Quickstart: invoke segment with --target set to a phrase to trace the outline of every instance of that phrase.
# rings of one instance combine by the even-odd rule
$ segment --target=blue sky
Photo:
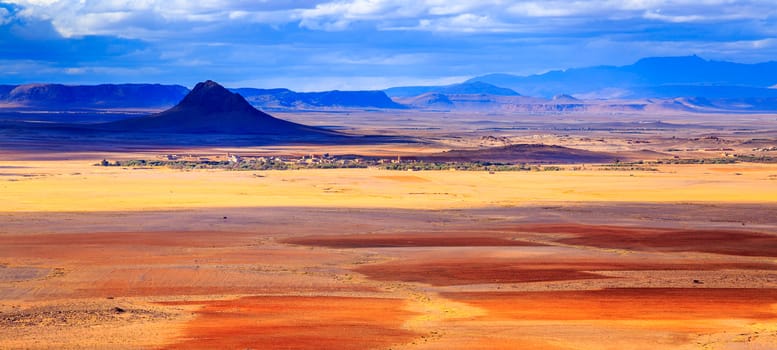
[[[83,83],[152,82],[188,85],[210,78],[231,87],[285,87],[303,91],[338,89],[376,89],[402,85],[455,83],[476,75],[499,72],[526,75],[557,69],[598,65],[625,65],[647,56],[675,56],[696,54],[707,59],[753,62],[777,60],[777,7],[774,0],[593,0],[587,1],[553,0],[508,1],[504,0],[284,0],[202,0],[0,0],[0,83],[12,84],[35,82]]]

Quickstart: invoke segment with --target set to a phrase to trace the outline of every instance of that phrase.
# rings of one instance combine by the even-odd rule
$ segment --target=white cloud
[[[64,69],[64,73],[70,75],[78,75],[87,73],[87,69],[82,67],[70,67],[72,68],[68,68]]]
[[[295,23],[308,29],[333,31],[350,29],[354,22],[372,22],[377,29],[393,29],[465,32],[522,31],[526,29],[526,22],[539,21],[543,18],[589,17],[593,21],[612,19],[642,19],[673,23],[775,18],[777,10],[773,0],[514,0],[291,0],[284,1],[264,0],[256,1],[238,0],[9,0],[25,8],[20,15],[52,21],[57,30],[65,36],[76,36],[92,34],[104,34],[139,37],[161,29],[159,24],[180,23],[196,25],[229,21],[272,24]]]
[[[6,9],[4,8],[0,8],[0,25],[3,25],[11,21],[12,17],[11,13]]]
[[[568,16],[576,14],[581,14],[583,11],[579,8],[574,8],[574,5],[564,6],[559,6],[559,4],[536,2],[523,2],[512,6],[507,9],[507,12],[521,16],[534,17],[559,17]]]
[[[241,0],[237,1],[221,0],[189,1],[185,0],[9,0],[8,2],[22,6],[20,15],[37,19],[50,20],[57,30],[65,37],[99,34],[115,35],[129,37],[140,36],[154,30],[160,30],[158,24],[189,23],[193,25],[233,20],[274,24],[291,22],[297,19],[297,14],[313,4],[315,0],[294,0],[281,2],[268,0],[260,1]]]
[[[517,31],[521,27],[508,24],[499,21],[487,15],[481,15],[467,13],[454,16],[429,19],[421,19],[416,26],[406,27],[392,27],[386,29],[399,30],[421,30],[437,32],[458,32],[463,33],[486,32],[500,32]]]

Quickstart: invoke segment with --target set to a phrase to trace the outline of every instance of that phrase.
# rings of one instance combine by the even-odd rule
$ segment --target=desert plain
[[[470,116],[451,116],[445,127],[401,114],[351,122],[352,132],[412,135],[425,142],[352,145],[289,145],[242,147],[142,147],[128,152],[107,144],[90,150],[60,148],[51,140],[29,147],[25,140],[4,139],[0,159],[0,349],[695,349],[775,349],[777,341],[777,164],[766,162],[679,164],[664,163],[621,168],[597,164],[556,164],[553,171],[400,171],[371,167],[363,169],[232,170],[94,166],[102,159],[155,159],[171,153],[224,154],[297,154],[320,153],[407,156],[499,144],[543,143],[618,154],[628,161],[719,158],[772,146],[777,122],[772,114],[737,117],[736,128],[727,123],[731,116],[705,116],[704,125],[692,123],[698,115],[667,116],[669,124],[635,129],[634,124],[599,126],[600,120],[575,116],[549,123],[522,121],[529,128],[474,128]],[[308,124],[346,124],[343,114],[281,115]],[[413,129],[396,129],[398,119]]]

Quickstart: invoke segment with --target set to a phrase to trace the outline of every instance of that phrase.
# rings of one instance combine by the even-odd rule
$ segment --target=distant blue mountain
[[[601,66],[553,71],[538,75],[520,76],[505,74],[492,74],[469,79],[467,83],[481,82],[513,89],[526,95],[548,97],[560,94],[572,94],[578,97],[626,97],[630,98],[657,97],[686,97],[695,96],[727,98],[774,97],[775,89],[767,89],[777,84],[777,62],[771,62],[748,64],[706,60],[694,55],[683,57],[666,57],[646,58],[628,66]]]
[[[1,100],[5,99],[9,92],[13,90],[16,86],[14,85],[0,85],[0,100]]]
[[[472,95],[481,94],[501,96],[519,96],[520,94],[511,89],[498,86],[487,82],[475,81],[465,82],[465,83],[442,86],[419,86],[395,87],[384,90],[386,94],[392,97],[409,97],[416,96],[428,93],[432,93],[446,95]]]
[[[446,95],[434,92],[431,92],[407,98],[398,98],[399,101],[411,108],[419,109],[450,110],[456,108],[456,106],[452,100]]]
[[[255,106],[272,109],[291,109],[322,108],[367,108],[390,109],[400,109],[406,107],[393,101],[382,91],[337,91],[339,90],[320,92],[297,92],[287,89],[268,89],[238,88],[230,90],[241,95],[250,103]]]
[[[596,100],[609,99],[650,100],[633,103],[668,105],[657,100],[683,99],[672,103],[686,109],[708,109],[750,111],[777,111],[777,62],[749,64],[705,60],[697,56],[645,58],[627,66],[601,66],[553,71],[538,75],[520,76],[505,74],[493,74],[477,77],[459,84],[440,86],[416,86],[394,87],[381,91],[347,91],[297,92],[287,89],[260,89],[248,88],[230,89],[242,96],[252,105],[267,110],[360,109],[404,109],[408,108],[442,110],[466,109],[471,110],[568,110],[586,105],[588,110],[594,106],[579,101],[593,102],[599,110],[603,108]],[[176,105],[190,90],[178,85],[139,84],[67,85],[53,84],[27,84],[23,85],[0,85],[0,106],[44,110],[95,110],[115,108],[162,108]]]
[[[12,104],[23,107],[53,109],[114,108],[145,108],[166,107],[174,105],[179,101],[190,91],[186,87],[177,85],[143,84],[118,84],[84,85],[38,84],[25,84],[16,86],[8,85],[0,85],[0,102]]]
[[[58,84],[25,84],[23,85],[0,85],[0,104],[9,104],[22,108],[54,110],[127,108],[160,108],[173,106],[190,92],[186,87],[175,85],[145,84],[62,85]],[[406,108],[392,100],[383,91],[333,91],[300,93],[287,89],[264,89],[243,88],[230,90],[240,94],[253,105],[273,109],[340,108]]]
[[[732,99],[755,98],[777,98],[777,89],[742,86],[716,86],[694,85],[664,85],[662,86],[634,87],[629,89],[630,93],[626,97],[638,98],[642,97],[653,98],[699,97],[711,99]]]

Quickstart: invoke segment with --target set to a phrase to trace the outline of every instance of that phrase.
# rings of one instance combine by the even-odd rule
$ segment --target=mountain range
[[[66,85],[58,84],[24,84],[22,85],[0,85],[0,106],[25,109],[67,110],[90,109],[139,108],[166,108],[174,105],[190,92],[188,88],[179,85],[137,84]],[[268,89],[238,88],[229,90],[238,93],[254,106],[269,110],[290,110],[332,108],[387,109],[400,109],[405,107],[395,102],[382,91],[345,91],[297,92],[287,89]]]
[[[748,98],[777,97],[777,89],[773,89],[777,81],[777,61],[749,64],[707,60],[694,55],[682,57],[664,57],[644,58],[631,65],[621,66],[601,66],[551,71],[543,74],[524,76],[505,74],[492,74],[476,77],[466,81],[471,83],[478,82],[491,84],[516,90],[525,95],[547,97],[559,94],[570,94],[579,98],[664,98],[687,97],[730,98]]]
[[[473,81],[463,83],[443,86],[420,86],[398,87],[391,88],[384,90],[387,95],[393,98],[413,97],[431,93],[446,95],[460,95],[483,94],[501,96],[520,96],[520,94],[511,89],[498,86],[485,82]]]
[[[96,126],[105,130],[151,133],[209,134],[242,134],[265,135],[280,135],[285,137],[334,136],[341,135],[336,132],[295,123],[273,117],[253,107],[239,94],[231,92],[215,82],[209,80],[198,84],[175,106],[162,112],[147,116],[125,119]]]
[[[382,91],[341,91],[337,90],[320,92],[297,92],[287,89],[270,89],[239,88],[230,90],[243,96],[253,105],[267,110],[337,108],[387,109],[400,109],[406,107],[395,102]]]
[[[0,103],[16,107],[24,107],[44,109],[71,109],[130,108],[154,108],[167,107],[173,105],[189,92],[188,88],[178,85],[144,84],[112,84],[90,85],[35,84],[25,84],[21,85],[0,85]]]
[[[394,87],[381,91],[345,91],[297,92],[287,89],[234,88],[229,91],[239,94],[251,105],[270,111],[408,109],[446,111],[511,112],[544,113],[677,110],[696,112],[725,111],[744,112],[777,111],[777,62],[749,64],[707,60],[697,56],[645,58],[627,66],[601,66],[553,71],[542,74],[523,76],[504,74],[492,74],[476,77],[458,84],[439,86],[416,86]],[[190,91],[179,85],[142,84],[94,85],[26,84],[22,85],[0,85],[0,107],[45,110],[104,109],[118,108],[159,109],[173,106]]]

